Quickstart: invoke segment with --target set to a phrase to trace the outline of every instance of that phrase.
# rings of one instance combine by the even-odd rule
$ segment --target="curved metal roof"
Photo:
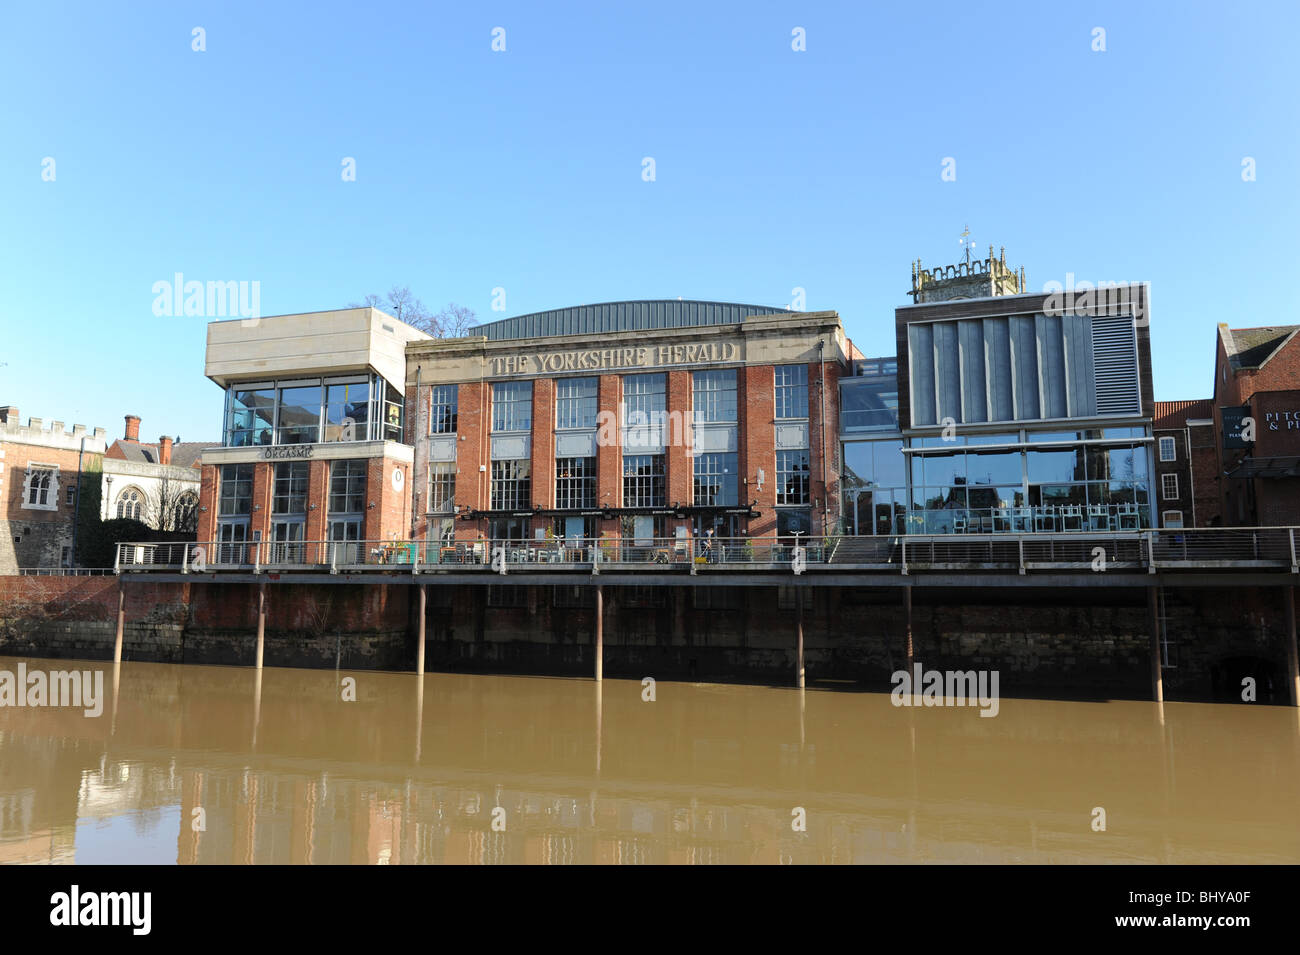
[[[641,331],[646,330],[733,324],[742,322],[746,316],[791,313],[789,309],[758,305],[673,299],[609,302],[536,312],[483,324],[472,329],[470,334],[481,334],[492,340],[496,340]]]

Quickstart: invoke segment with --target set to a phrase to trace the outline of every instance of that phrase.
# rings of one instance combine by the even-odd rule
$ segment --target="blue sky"
[[[154,316],[152,285],[181,271],[187,280],[259,282],[262,315],[333,308],[404,283],[429,305],[466,304],[483,320],[585,302],[676,296],[784,305],[802,287],[808,309],[836,309],[864,353],[892,354],[893,308],[906,302],[910,261],[953,262],[965,224],[981,250],[1002,245],[1034,289],[1066,280],[1150,281],[1157,399],[1209,395],[1216,325],[1295,324],[1300,164],[1298,4],[804,4],[80,3],[10,3],[0,6],[0,320],[0,400],[38,417],[103,426],[119,437],[124,413],[141,414],[143,438],[219,439],[221,392],[202,376],[206,318]],[[343,157],[356,159],[356,182],[342,181]],[[956,159],[956,181],[940,180],[944,157]],[[642,158],[654,157],[656,181],[642,181]],[[491,311],[495,287],[506,289],[505,312]],[[794,28],[804,28],[807,51],[791,50]],[[1255,159],[1256,181],[1242,181],[1243,158]],[[490,49],[496,26],[505,28],[505,52]],[[1104,27],[1106,52],[1094,52],[1093,28]],[[192,50],[194,27],[205,30],[206,51]],[[54,158],[55,181],[42,180],[44,158]]]

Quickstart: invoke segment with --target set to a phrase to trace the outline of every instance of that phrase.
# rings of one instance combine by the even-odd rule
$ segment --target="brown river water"
[[[81,708],[0,705],[0,862],[119,863],[1130,863],[1300,863],[1300,712],[1283,706],[1003,699],[994,718],[967,707],[895,707],[887,693],[660,682],[650,702],[641,682],[471,675],[395,673],[124,664],[0,658],[0,671],[89,669],[104,672],[103,713],[88,717]]]

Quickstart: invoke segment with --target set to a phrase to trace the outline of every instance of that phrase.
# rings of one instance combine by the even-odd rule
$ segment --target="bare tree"
[[[426,330],[435,337],[442,338],[452,338],[461,337],[468,334],[469,330],[478,324],[475,313],[472,309],[449,302],[445,307],[433,316],[436,330],[432,331]]]
[[[360,303],[349,303],[349,308],[371,307],[384,310],[400,321],[436,338],[446,338],[461,337],[477,324],[474,310],[451,302],[437,313],[432,313],[410,290],[408,286],[393,286],[384,298],[375,294],[366,295]]]
[[[153,503],[153,511],[157,516],[158,530],[191,533],[197,532],[197,498],[193,491],[181,483],[165,476],[160,479]]]

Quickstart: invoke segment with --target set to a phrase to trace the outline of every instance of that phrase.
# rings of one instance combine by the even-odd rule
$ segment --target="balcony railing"
[[[1113,570],[1148,571],[1268,569],[1298,573],[1295,527],[1215,528],[1175,530],[865,536],[704,539],[700,538],[634,539],[481,540],[476,542],[388,541],[302,541],[292,542],[120,543],[115,568],[118,573],[161,571],[186,573],[283,571],[435,573],[442,571],[524,572],[626,570],[702,573],[748,570],[851,571],[906,574],[929,571],[1017,571],[1059,570],[1100,571]]]

